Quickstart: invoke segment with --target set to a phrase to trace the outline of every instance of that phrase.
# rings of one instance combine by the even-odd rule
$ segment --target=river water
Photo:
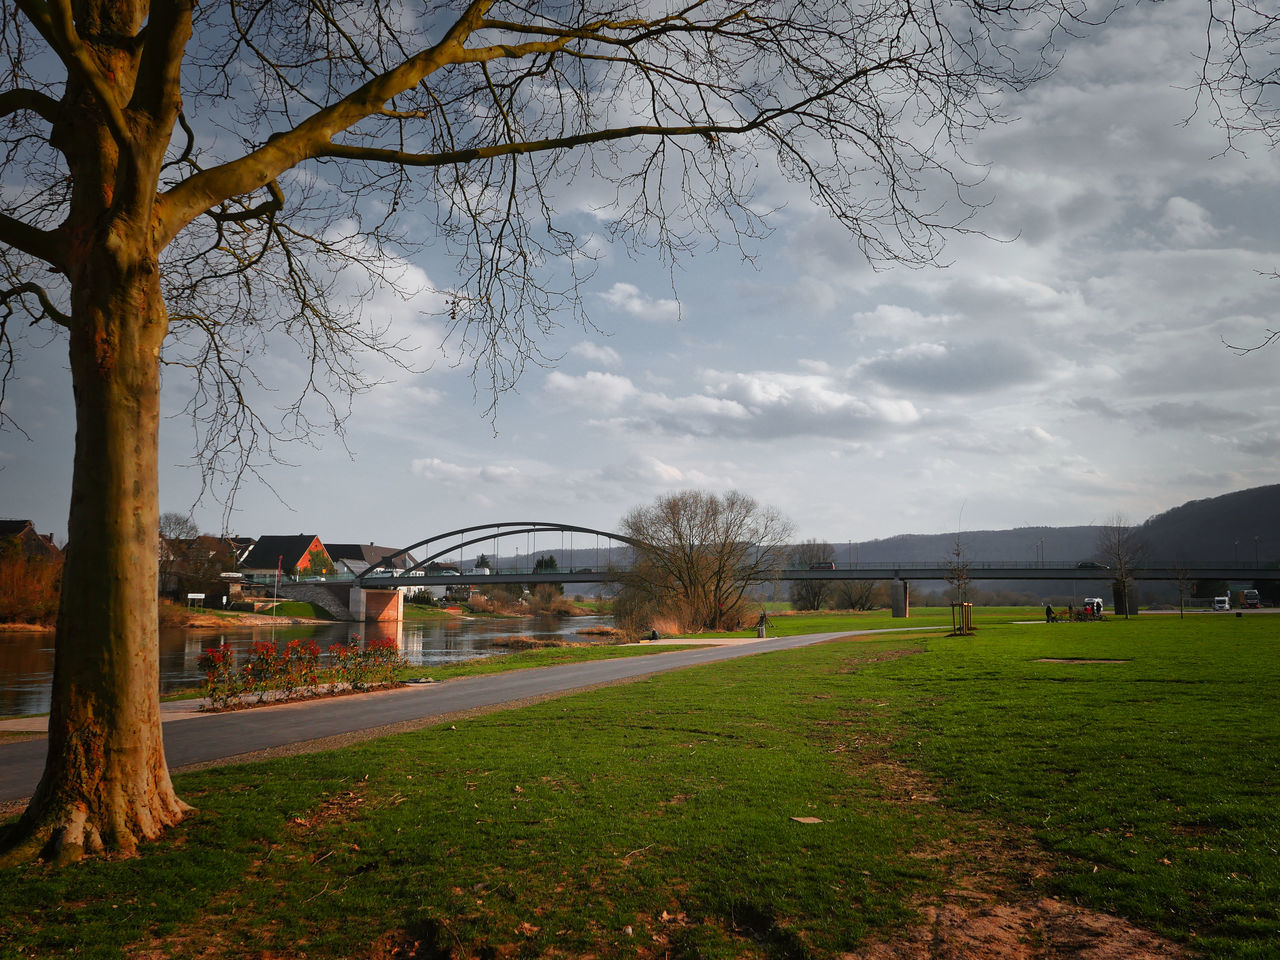
[[[330,644],[351,642],[354,638],[388,637],[395,639],[403,656],[413,665],[440,664],[509,652],[493,642],[503,637],[526,636],[573,639],[574,634],[589,627],[613,625],[611,617],[544,618],[536,617],[515,619],[451,619],[398,623],[273,625],[225,630],[161,629],[160,684],[162,692],[198,685],[204,679],[196,664],[202,651],[224,642],[234,647],[239,661],[254,641],[273,640],[280,648],[293,639],[314,640],[324,651]],[[53,667],[53,632],[16,631],[0,633],[0,717],[48,711]]]

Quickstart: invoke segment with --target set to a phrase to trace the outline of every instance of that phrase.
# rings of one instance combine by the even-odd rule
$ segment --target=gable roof
[[[398,552],[400,548],[386,547],[373,544],[350,544],[324,543],[325,548],[335,564],[342,562],[358,574],[369,567],[379,565],[384,558]],[[402,570],[415,561],[410,555],[404,555],[391,562],[391,566],[398,570]]]
[[[42,535],[37,532],[32,521],[23,519],[0,518],[0,541],[11,540],[20,547],[24,556],[33,557],[55,558],[61,554],[61,550],[56,546],[51,535]]]
[[[275,571],[278,567],[284,572],[289,573],[306,558],[309,551],[315,546],[324,547],[316,535],[299,534],[290,536],[268,535],[260,537],[241,562],[241,568],[248,570]]]

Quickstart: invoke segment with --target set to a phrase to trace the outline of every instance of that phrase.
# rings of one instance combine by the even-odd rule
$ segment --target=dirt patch
[[[923,924],[901,932],[892,943],[875,944],[857,952],[843,955],[842,960],[1169,960],[1187,955],[1178,945],[1138,928],[1123,920],[1047,898],[1032,902],[1000,903],[993,897],[970,893],[951,893],[946,902],[922,908]]]
[[[963,843],[946,842],[919,852],[918,857],[940,867],[947,878],[947,889],[940,895],[913,903],[921,922],[897,932],[891,941],[874,943],[841,956],[841,960],[1175,960],[1191,955],[1178,944],[1138,927],[1129,921],[1041,895],[1042,883],[1054,872],[1055,860],[1024,829],[975,817]],[[888,801],[901,804],[937,804],[938,787],[929,778],[899,762],[887,749],[887,743],[864,740],[856,760],[872,767]]]

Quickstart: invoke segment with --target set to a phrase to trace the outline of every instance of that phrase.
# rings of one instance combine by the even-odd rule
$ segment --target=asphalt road
[[[323,749],[370,736],[435,722],[450,715],[520,703],[663,672],[773,651],[793,649],[852,634],[844,632],[786,637],[631,657],[462,678],[435,684],[415,684],[393,690],[175,719],[163,723],[165,748],[170,770],[263,758],[275,752],[299,752],[311,749]],[[40,777],[46,753],[46,741],[42,738],[0,744],[0,807],[28,800]],[[896,631],[863,631],[860,635]]]

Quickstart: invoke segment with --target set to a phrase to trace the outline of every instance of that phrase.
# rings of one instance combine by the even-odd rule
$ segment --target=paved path
[[[695,649],[462,678],[435,684],[414,684],[392,690],[352,696],[275,705],[224,713],[193,713],[191,701],[162,704],[166,756],[172,770],[234,759],[252,759],[266,751],[312,743],[314,748],[336,745],[325,740],[427,723],[447,715],[527,701],[672,670],[773,651],[793,649],[840,637],[900,632],[901,630],[828,633],[727,643]],[[0,744],[0,806],[8,806],[29,798],[42,772],[47,743],[43,738]]]

